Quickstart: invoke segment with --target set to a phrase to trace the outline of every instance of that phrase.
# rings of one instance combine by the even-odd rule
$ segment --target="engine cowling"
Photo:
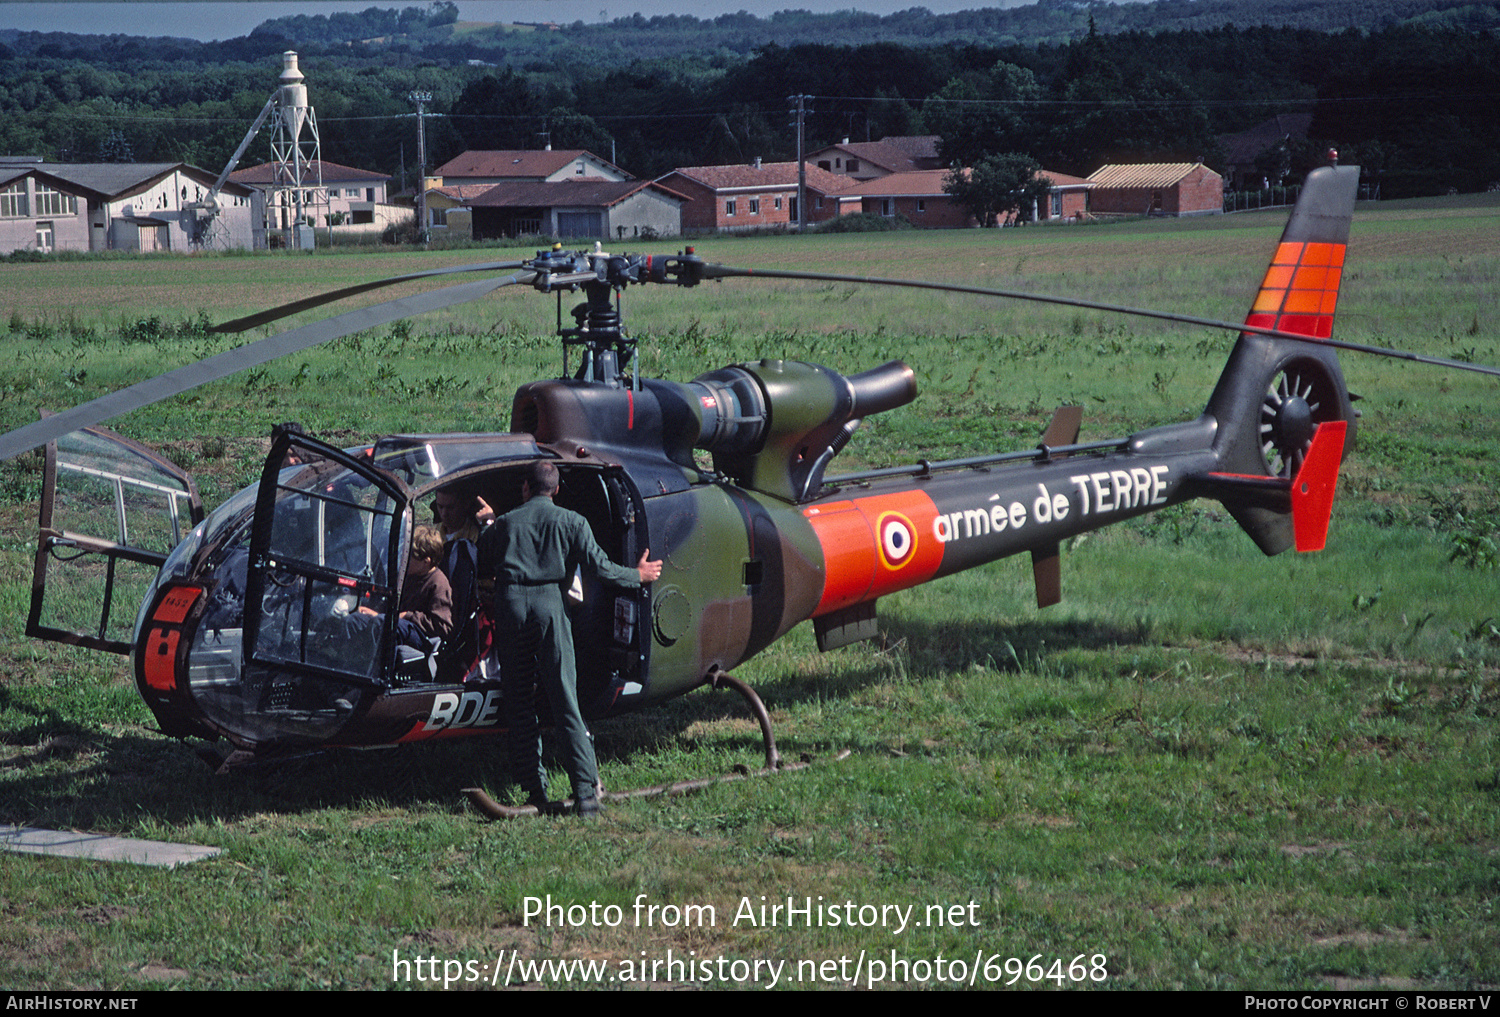
[[[694,470],[694,449],[711,453],[715,469],[742,486],[790,501],[798,502],[815,492],[828,462],[846,444],[863,417],[906,404],[916,397],[915,373],[899,360],[851,377],[811,363],[769,359],[717,369],[687,383],[646,380],[637,388],[576,380],[539,381],[522,387],[516,394],[511,428],[534,435],[539,442],[561,448],[578,448],[613,461],[641,463],[643,458]],[[682,481],[663,475],[660,490],[669,490]]]

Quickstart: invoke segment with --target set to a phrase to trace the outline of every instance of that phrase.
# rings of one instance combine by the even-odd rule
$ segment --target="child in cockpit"
[[[430,639],[445,639],[453,629],[453,611],[452,590],[448,578],[439,567],[444,555],[444,544],[441,532],[435,526],[419,525],[414,528],[411,549],[398,609],[397,640],[399,644],[428,650]],[[379,613],[367,607],[360,607],[360,613],[374,615]]]

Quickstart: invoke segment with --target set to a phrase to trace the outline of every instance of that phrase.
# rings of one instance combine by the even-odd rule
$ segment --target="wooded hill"
[[[1330,142],[1377,175],[1386,197],[1483,189],[1500,179],[1500,8],[1436,0],[1160,0],[1145,5],[1044,1],[1026,7],[936,15],[919,8],[893,15],[781,13],[766,19],[740,14],[704,20],[685,15],[559,26],[477,26],[458,23],[452,4],[270,20],[245,37],[221,42],[0,31],[0,152],[67,161],[185,161],[215,170],[225,163],[276,84],[282,49],[298,49],[318,116],[325,160],[415,179],[414,89],[432,92],[438,119],[428,121],[429,167],[469,148],[587,148],[643,178],[680,166],[794,157],[787,96],[809,94],[808,146],[902,134],[940,134],[947,158],[963,161],[1000,152],[1024,152],[1054,171],[1085,174],[1104,161],[1202,160],[1222,168],[1221,135],[1246,129],[1278,113],[1312,112],[1309,140],[1267,156],[1267,171],[1297,177]],[[266,158],[264,140],[246,156],[246,164]]]

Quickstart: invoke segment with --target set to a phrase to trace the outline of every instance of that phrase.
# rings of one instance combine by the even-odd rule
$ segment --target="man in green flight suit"
[[[588,816],[599,812],[597,762],[578,704],[574,647],[564,596],[577,566],[605,581],[634,588],[656,580],[662,573],[662,561],[650,561],[648,548],[634,568],[615,564],[599,547],[584,517],[553,504],[559,483],[557,467],[545,459],[532,464],[522,484],[523,505],[499,517],[481,535],[478,542],[480,575],[494,575],[496,640],[501,648],[502,682],[512,776],[528,794],[528,802],[545,814],[557,808],[548,801],[534,698],[538,685],[546,694],[557,730],[562,738],[577,814]]]

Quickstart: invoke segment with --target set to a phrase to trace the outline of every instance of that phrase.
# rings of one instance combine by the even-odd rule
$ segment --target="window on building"
[[[783,207],[783,199],[780,197],[774,197],[774,209],[779,212]]]
[[[760,214],[760,199],[757,197],[753,197],[749,199],[749,214],[754,215]]]
[[[893,216],[893,200],[889,198],[883,198],[881,201],[881,215],[885,217],[889,217]]]
[[[845,162],[845,171],[850,174],[858,172],[860,168],[859,160],[850,158]]]
[[[832,166],[828,160],[820,160],[817,165],[820,168],[826,171],[832,171]]]
[[[731,217],[736,215],[737,202],[736,199],[727,199],[725,203],[725,215]]]
[[[0,191],[0,218],[17,218],[29,216],[29,204],[27,198],[26,181],[23,179]]]
[[[919,215],[925,213],[925,199],[918,198],[916,202],[916,211]]]
[[[50,253],[54,246],[54,232],[53,223],[49,221],[36,223],[36,247],[39,252]]]
[[[36,214],[53,216],[76,215],[77,211],[77,200],[75,196],[63,193],[51,188],[38,184],[36,188]]]
[[[1059,218],[1062,216],[1062,196],[1060,191],[1053,191],[1051,195],[1051,218]]]
[[[585,161],[580,160],[576,165],[575,171],[575,175],[581,176],[585,175],[586,169]]]

